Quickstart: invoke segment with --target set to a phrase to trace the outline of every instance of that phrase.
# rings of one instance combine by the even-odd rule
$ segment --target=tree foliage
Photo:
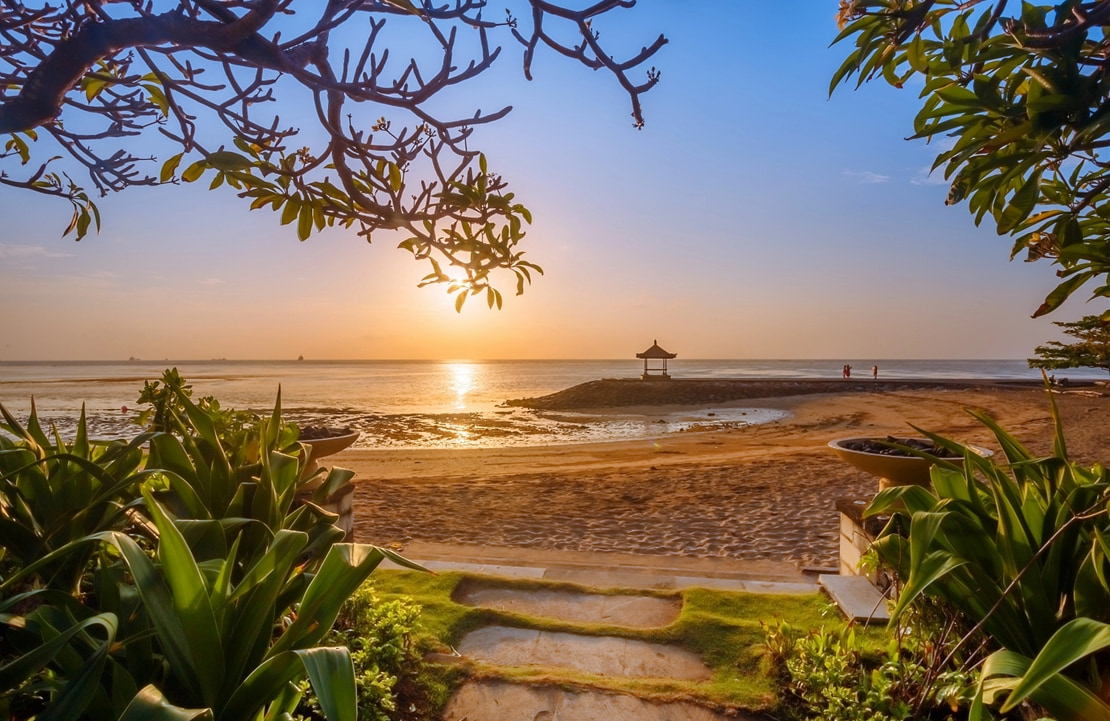
[[[132,187],[208,180],[211,188],[228,186],[253,208],[270,208],[303,239],[328,226],[352,227],[368,240],[378,229],[400,230],[408,237],[399,245],[432,266],[422,283],[449,283],[460,307],[466,296],[484,292],[490,305],[501,305],[501,294],[490,285],[490,271],[501,268],[515,273],[518,294],[539,268],[524,259],[518,245],[532,216],[470,141],[476,128],[506,116],[509,106],[485,114],[466,101],[457,111],[459,92],[493,67],[503,50],[495,41],[503,35],[523,47],[523,71],[530,80],[535,53],[543,47],[595,69],[606,69],[629,95],[635,125],[643,124],[640,97],[660,79],[658,71],[644,66],[666,41],[664,37],[622,56],[602,44],[597,25],[605,15],[634,6],[634,0],[601,0],[580,10],[544,0],[517,0],[521,19],[508,10],[497,20],[486,17],[486,0],[128,0],[113,2],[67,0],[59,4],[0,1],[0,184],[63,198],[72,204],[71,231],[80,239],[101,220],[90,195],[74,177],[81,170],[99,195]]]
[[[1013,237],[1012,258],[1024,252],[1028,261],[1050,258],[1062,280],[1033,315],[1050,313],[1079,288],[1091,283],[1095,297],[1110,297],[1110,162],[1105,151],[1110,144],[1110,76],[1105,72],[1110,45],[1110,2],[1068,0],[1055,4],[990,0],[841,0],[839,18],[842,30],[836,41],[853,41],[855,46],[831,81],[833,89],[854,76],[859,84],[880,77],[895,87],[920,86],[923,101],[914,123],[912,138],[947,137],[933,163],[950,183],[948,205],[966,201],[978,224],[989,214],[1000,234]]]
[[[1077,339],[1075,343],[1064,343],[1057,341],[1051,341],[1035,348],[1036,358],[1028,359],[1029,367],[1047,369],[1060,369],[1084,367],[1102,368],[1110,371],[1110,321],[1091,315],[1074,322],[1055,322],[1065,333]]]

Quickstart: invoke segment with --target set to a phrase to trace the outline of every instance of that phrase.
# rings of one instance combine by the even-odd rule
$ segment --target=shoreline
[[[527,548],[769,560],[821,567],[836,566],[838,524],[834,503],[841,498],[869,498],[877,489],[877,480],[840,462],[825,445],[838,437],[912,432],[910,424],[997,451],[991,432],[963,411],[967,407],[986,411],[1036,453],[1050,453],[1052,432],[1048,396],[1043,389],[991,381],[968,386],[955,382],[932,383],[915,389],[787,395],[758,399],[760,406],[790,411],[790,417],[762,425],[672,434],[641,441],[451,450],[349,450],[328,459],[355,472],[355,540],[401,549],[413,541]],[[1059,404],[1073,459],[1088,465],[1110,459],[1104,429],[1110,426],[1110,397],[1066,393],[1052,396]]]

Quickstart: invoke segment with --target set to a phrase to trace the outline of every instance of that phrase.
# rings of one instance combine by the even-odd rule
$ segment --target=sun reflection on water
[[[472,364],[464,363],[449,363],[448,368],[451,377],[450,388],[455,394],[455,409],[462,410],[467,407],[466,400],[466,394],[475,388],[475,368]]]

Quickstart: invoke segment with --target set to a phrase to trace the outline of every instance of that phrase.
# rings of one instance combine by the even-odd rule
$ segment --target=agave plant
[[[0,606],[0,620],[9,626],[5,637],[14,648],[28,650],[0,667],[0,681],[10,688],[34,681],[28,692],[46,691],[51,700],[47,718],[118,718],[134,704],[140,682],[156,688],[166,713],[178,713],[185,707],[209,709],[214,720],[273,718],[294,709],[301,693],[292,682],[307,677],[328,719],[355,719],[354,675],[348,649],[317,646],[334,622],[343,603],[385,557],[411,566],[393,553],[368,545],[334,544],[315,570],[302,563],[310,538],[304,532],[280,530],[259,558],[245,567],[242,560],[250,555],[236,539],[225,558],[199,562],[180,528],[148,491],[144,496],[160,538],[154,559],[128,534],[106,531],[73,543],[110,546],[121,565],[103,576],[119,585],[112,591],[99,584],[100,602],[113,610],[96,613],[68,597],[37,590],[10,598]],[[34,601],[34,611],[22,615],[15,610]],[[35,681],[45,668],[50,674]],[[103,637],[90,633],[95,626]]]
[[[296,497],[305,460],[292,429],[280,419],[280,395],[273,413],[233,439],[217,431],[219,409],[194,405],[183,391],[175,398],[182,413],[163,415],[175,432],[150,432],[131,442],[97,447],[86,439],[83,418],[74,443],[49,442],[34,414],[24,429],[5,410],[6,428],[17,440],[0,439],[0,529],[6,548],[24,548],[0,583],[0,709],[10,718],[67,719],[277,719],[292,712],[302,694],[297,682],[307,678],[328,719],[355,718],[354,674],[348,650],[319,646],[345,600],[385,557],[412,566],[391,552],[366,545],[340,544],[334,515]],[[324,488],[348,481],[350,472],[332,471]],[[16,710],[17,703],[31,703],[29,711]],[[49,586],[31,580],[60,579]]]
[[[1059,416],[1053,403],[1052,412],[1056,425],[1054,455],[1039,459],[985,414],[973,414],[993,432],[1005,456],[1004,464],[983,457],[950,440],[926,433],[936,444],[964,455],[963,469],[940,462],[931,469],[932,488],[896,487],[879,492],[866,513],[892,512],[892,520],[873,546],[881,559],[895,569],[903,584],[892,614],[896,620],[922,594],[938,598],[963,613],[974,625],[973,633],[984,632],[999,649],[987,659],[982,672],[982,692],[972,712],[982,717],[984,702],[1003,701],[1007,711],[1028,697],[1062,719],[1110,719],[1110,698],[1104,685],[1110,667],[1099,643],[1110,636],[1105,624],[1110,621],[1110,519],[1107,514],[1110,474],[1099,465],[1088,469],[1069,461]]]
[[[42,429],[33,400],[27,425],[22,424],[0,403],[0,412],[5,420],[0,425],[13,439],[0,435],[0,546],[11,561],[26,565],[68,545],[75,540],[100,531],[122,528],[130,520],[130,512],[142,502],[138,490],[143,474],[139,471],[143,460],[142,445],[148,436],[142,436],[130,442],[93,443],[88,440],[84,408],[81,413],[74,442],[67,444],[54,429],[52,442]],[[55,562],[40,567],[38,582],[75,594],[92,550],[86,547],[74,547],[73,552],[54,556]]]
[[[321,553],[344,536],[334,524],[338,516],[299,496],[306,454],[297,441],[297,429],[282,422],[280,388],[271,416],[257,419],[251,428],[237,433],[233,441],[221,436],[218,429],[222,412],[217,409],[200,407],[181,392],[175,400],[182,413],[169,415],[176,432],[154,434],[150,439],[150,468],[159,469],[154,479],[163,490],[159,497],[170,506],[178,519],[196,521],[186,525],[192,541],[199,542],[201,538],[217,541],[212,552],[222,556],[226,551],[226,538],[241,532],[252,539],[245,548],[255,546],[261,549],[266,541],[258,536],[271,536],[281,529],[300,530],[312,538],[307,553]],[[313,499],[320,500],[354,476],[350,471],[331,469],[325,482],[314,491]],[[251,446],[247,456],[238,442]],[[208,521],[219,521],[220,531]]]

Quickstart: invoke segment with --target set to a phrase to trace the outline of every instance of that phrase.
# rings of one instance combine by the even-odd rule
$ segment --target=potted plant
[[[833,440],[828,445],[842,460],[858,469],[878,477],[880,490],[893,486],[904,485],[930,486],[930,467],[940,462],[956,468],[962,467],[963,456],[926,438],[885,436],[887,437],[858,437]],[[994,454],[986,449],[968,445],[963,447],[980,456],[989,457]]]

